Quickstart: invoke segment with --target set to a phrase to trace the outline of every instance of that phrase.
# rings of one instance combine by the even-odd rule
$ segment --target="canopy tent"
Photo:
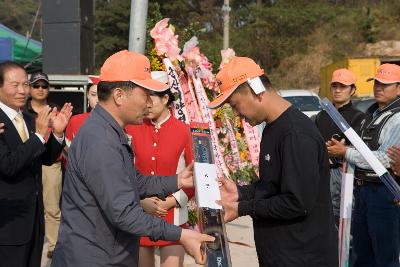
[[[32,39],[29,39],[22,35],[12,30],[4,25],[0,23],[0,62],[2,61],[11,60],[19,63],[25,66],[29,72],[34,70],[38,70],[42,68],[42,43]]]

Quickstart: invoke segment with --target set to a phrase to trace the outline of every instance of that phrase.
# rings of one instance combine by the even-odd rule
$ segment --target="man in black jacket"
[[[51,165],[58,157],[64,144],[64,137],[63,132],[72,113],[72,105],[66,104],[58,114],[56,110],[46,106],[36,119],[20,110],[24,106],[29,90],[27,74],[23,67],[13,62],[0,63],[0,121],[4,123],[4,132],[0,136],[0,266],[9,267],[40,267],[44,236],[42,186],[41,177],[41,164]],[[50,123],[52,127],[52,131],[46,143],[45,139]]]
[[[250,215],[253,220],[255,242],[260,267],[338,267],[338,247],[330,196],[328,155],[325,144],[318,130],[310,119],[277,94],[261,68],[251,58],[235,57],[217,75],[221,93],[214,101],[209,104],[209,108],[217,108],[227,101],[235,111],[253,126],[264,122],[268,123],[264,129],[260,146],[259,169],[260,178],[256,183],[246,186],[237,186],[232,180],[220,179],[221,203],[225,212],[225,221],[231,221],[240,216]]]
[[[332,102],[338,111],[355,131],[359,130],[361,122],[364,118],[364,113],[353,107],[351,100],[351,96],[355,93],[356,87],[355,85],[356,79],[355,75],[348,69],[338,69],[333,72],[330,90],[331,88]],[[336,224],[339,225],[340,211],[341,188],[342,168],[342,159],[331,157],[329,161],[331,177],[331,190],[333,209]],[[325,110],[324,110],[316,115],[315,121],[316,125],[325,141],[325,142],[330,141],[333,137],[337,140],[345,142],[346,146],[350,144],[346,137],[334,122]]]

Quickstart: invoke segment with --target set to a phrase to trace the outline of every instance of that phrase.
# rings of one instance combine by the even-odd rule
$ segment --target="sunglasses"
[[[41,85],[35,84],[31,86],[35,89],[41,88],[44,89],[48,89],[49,87],[49,85]]]

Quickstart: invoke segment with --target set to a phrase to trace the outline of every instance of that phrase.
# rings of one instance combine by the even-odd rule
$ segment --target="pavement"
[[[259,267],[258,263],[253,236],[253,232],[252,221],[249,216],[245,216],[237,219],[227,224],[226,227],[229,242],[229,246],[232,264],[232,267]],[[190,255],[185,255],[184,263],[183,267],[196,267],[201,265],[195,264],[194,260]],[[47,244],[46,242],[43,249],[42,262],[42,267],[50,267],[51,261],[47,259],[46,255],[47,253]],[[159,257],[160,256],[156,255],[156,267],[159,267]]]

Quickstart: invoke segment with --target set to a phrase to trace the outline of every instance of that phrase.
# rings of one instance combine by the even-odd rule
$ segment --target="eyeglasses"
[[[48,89],[49,87],[49,85],[41,85],[35,84],[31,86],[35,89],[41,88],[44,89]]]

